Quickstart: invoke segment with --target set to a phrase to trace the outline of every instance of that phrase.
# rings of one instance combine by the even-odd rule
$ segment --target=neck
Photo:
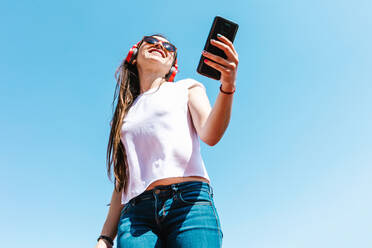
[[[140,90],[140,94],[152,88],[158,87],[158,86],[164,82],[166,82],[163,75],[161,75],[157,72],[148,72],[144,73],[138,70],[139,74]]]

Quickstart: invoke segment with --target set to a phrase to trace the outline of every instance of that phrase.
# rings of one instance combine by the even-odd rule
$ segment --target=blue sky
[[[215,191],[215,201],[224,234],[223,247],[289,248],[332,247],[372,247],[372,196],[372,152],[372,71],[372,16],[372,4],[368,1],[257,1],[144,1],[140,2],[120,1],[37,1],[1,1],[0,6],[0,110],[0,167],[0,192],[3,200],[0,206],[0,228],[2,247],[93,247],[105,220],[113,187],[106,174],[105,160],[115,83],[114,72],[130,47],[146,34],[163,33],[178,47],[180,71],[175,80],[191,77],[205,84],[212,106],[217,96],[219,83],[196,73],[196,67],[214,16],[219,15],[237,22],[240,26],[234,43],[240,59],[231,122],[222,140],[214,148],[201,143],[202,154]]]

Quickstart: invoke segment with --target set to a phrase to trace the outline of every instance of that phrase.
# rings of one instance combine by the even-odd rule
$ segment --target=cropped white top
[[[193,79],[189,78],[173,82],[164,82],[158,87],[152,88],[138,96],[133,103],[123,121],[121,133],[121,140],[125,147],[129,169],[129,173],[128,190],[127,194],[122,193],[121,203],[125,204],[131,199],[142,193],[154,181],[165,178],[172,177],[200,176],[210,180],[203,161],[200,151],[199,137],[193,124],[188,105],[188,89],[195,84],[205,89],[204,85]]]

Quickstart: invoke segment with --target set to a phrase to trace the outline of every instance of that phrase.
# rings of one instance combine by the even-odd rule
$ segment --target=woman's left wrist
[[[226,92],[231,92],[235,91],[236,87],[236,85],[235,84],[225,83],[221,83],[221,89]]]

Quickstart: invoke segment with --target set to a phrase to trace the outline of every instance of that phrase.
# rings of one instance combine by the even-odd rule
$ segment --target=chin
[[[141,63],[146,64],[148,65],[145,67],[151,66],[156,66],[157,67],[162,66],[160,67],[166,66],[169,62],[165,60],[168,58],[164,58],[160,56],[145,52],[144,56],[144,60],[141,61]]]
[[[164,61],[164,59],[156,56],[150,56],[146,58],[153,61],[158,61],[163,63]]]
[[[145,59],[150,63],[163,64],[165,65],[166,63],[164,60],[164,58],[162,58],[154,56],[150,56]]]

